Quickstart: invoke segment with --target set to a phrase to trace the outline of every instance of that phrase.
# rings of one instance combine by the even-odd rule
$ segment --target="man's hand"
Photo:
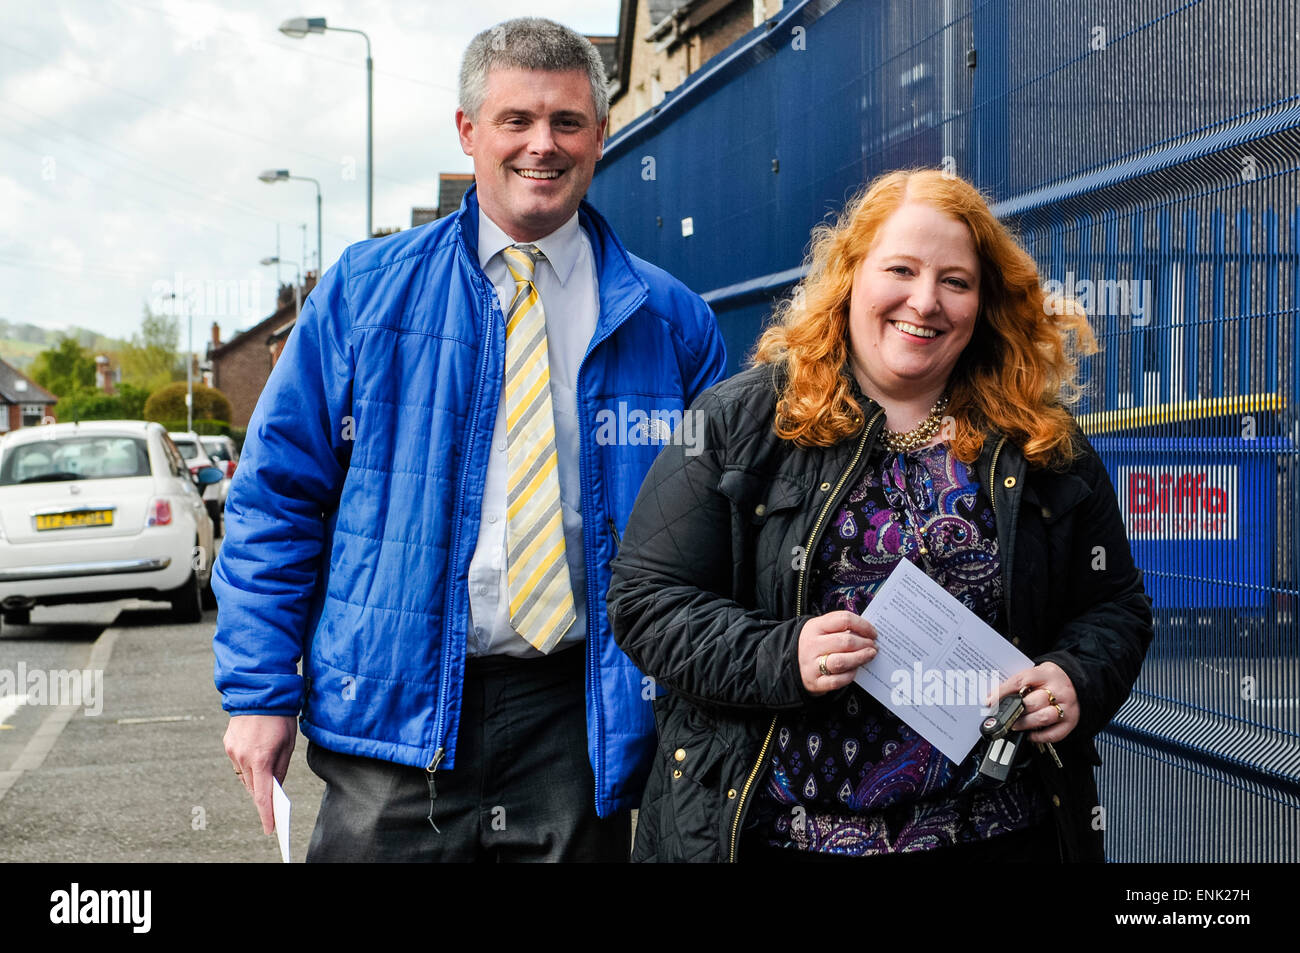
[[[876,656],[876,633],[873,626],[858,614],[845,610],[838,610],[810,619],[801,629],[798,642],[798,662],[803,685],[810,694],[819,695],[841,688],[852,682],[858,668]]]
[[[272,777],[283,784],[297,738],[297,719],[287,716],[237,715],[231,717],[224,739],[225,750],[242,782],[254,800],[265,833],[269,835],[274,831],[274,818],[272,805]]]

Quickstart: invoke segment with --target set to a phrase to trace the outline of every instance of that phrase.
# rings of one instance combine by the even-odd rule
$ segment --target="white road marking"
[[[156,723],[189,721],[194,720],[194,716],[190,715],[172,715],[168,716],[138,717],[117,719],[115,723],[121,725],[130,725]]]
[[[26,771],[38,769],[54,746],[67,723],[82,707],[71,705],[60,705],[52,708],[22,751],[7,771],[0,771],[0,802],[4,799],[8,792]],[[92,670],[107,670],[113,647],[121,630],[110,626],[96,639],[84,668]]]
[[[27,702],[28,695],[21,695],[9,694],[11,695],[0,696],[0,726],[22,706]]]

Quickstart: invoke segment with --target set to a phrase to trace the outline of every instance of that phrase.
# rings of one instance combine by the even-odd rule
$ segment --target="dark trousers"
[[[467,660],[455,769],[437,769],[431,826],[428,774],[424,769],[335,752],[308,742],[308,765],[327,785],[307,855],[308,862],[523,862],[572,861],[627,862],[630,851],[630,815],[627,811],[603,820],[595,814],[594,779],[587,752],[584,670],[585,648],[581,646],[541,659],[488,658]]]

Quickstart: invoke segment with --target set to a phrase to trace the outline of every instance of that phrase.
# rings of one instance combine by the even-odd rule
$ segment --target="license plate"
[[[51,530],[91,526],[112,525],[114,513],[110,510],[95,510],[35,515],[35,527],[37,531]]]

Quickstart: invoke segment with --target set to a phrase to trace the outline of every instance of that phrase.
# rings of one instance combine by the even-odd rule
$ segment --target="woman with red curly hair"
[[[634,859],[814,861],[865,859],[888,865],[934,862],[1101,860],[1093,736],[1108,723],[1130,692],[1151,637],[1151,614],[1106,471],[1066,409],[1077,396],[1075,355],[1096,349],[1085,315],[1067,301],[1045,299],[1034,262],[992,214],[980,192],[957,176],[922,170],[882,175],[850,203],[836,224],[815,230],[805,278],[758,343],[754,367],[704,393],[690,411],[697,441],[666,446],[645,481],[614,562],[608,609],[617,643],[665,693],[655,701],[659,746],[639,818]],[[1002,784],[991,784],[979,774],[980,746],[959,764],[950,760],[853,682],[856,670],[876,656],[876,631],[860,614],[901,559],[912,562],[1034,660],[1000,686],[998,695],[1021,694],[1026,711],[1013,726],[1035,743]]]

